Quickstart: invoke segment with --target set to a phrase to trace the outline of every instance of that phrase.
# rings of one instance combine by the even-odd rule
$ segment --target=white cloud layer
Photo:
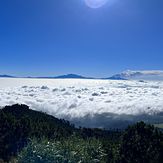
[[[64,118],[71,121],[77,125],[83,125],[89,127],[104,127],[108,128],[113,127],[122,127],[122,121],[124,125],[130,123],[141,120],[157,123],[158,122],[163,122],[163,82],[155,81],[148,81],[144,82],[136,81],[122,81],[100,80],[93,80],[71,79],[11,79],[7,78],[5,79],[0,79],[0,106],[10,105],[17,103],[21,103],[29,105],[32,109],[42,111],[55,116],[59,118]]]

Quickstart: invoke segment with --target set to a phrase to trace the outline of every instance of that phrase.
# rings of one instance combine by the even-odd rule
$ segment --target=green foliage
[[[4,109],[0,110],[0,158],[7,161],[8,160],[13,156],[17,156],[15,155],[27,144],[28,140],[28,138],[31,138],[36,137],[38,140],[44,137],[50,139],[61,139],[65,137],[71,136],[75,130],[74,126],[72,125],[67,121],[58,119],[40,112],[34,111],[29,109],[28,106],[24,105],[14,105],[12,106],[6,106]]]
[[[57,163],[92,163],[96,162],[101,163],[163,163],[163,133],[152,126],[141,122],[129,127],[124,131],[111,131],[100,129],[76,128],[67,121],[58,119],[52,116],[39,112],[31,110],[25,105],[14,105],[12,106],[6,106],[4,109],[0,110],[0,163],[2,159],[7,162],[13,160],[17,157],[18,162],[27,163],[43,163],[45,162],[49,163],[53,162]]]
[[[27,145],[30,138],[32,139],[34,138],[38,141],[43,140],[41,139],[46,139],[50,141],[62,141],[66,142],[67,139],[69,139],[69,147],[71,142],[76,142],[76,145],[79,140],[86,141],[85,144],[90,140],[90,143],[96,140],[98,141],[100,140],[102,145],[111,144],[108,142],[114,142],[118,141],[121,133],[117,131],[110,131],[99,129],[91,129],[83,128],[77,129],[67,121],[58,119],[44,113],[39,112],[30,110],[28,106],[24,105],[15,105],[11,106],[7,106],[0,111],[0,159],[7,161],[14,157]],[[112,151],[111,146],[105,147],[104,149],[107,153],[109,147],[109,151],[113,152]],[[72,138],[72,135],[76,135]],[[72,140],[70,141],[69,136]]]
[[[155,126],[148,125],[143,122],[141,122],[129,127],[128,128],[125,132],[122,139],[122,143],[120,149],[120,158],[119,162],[126,163],[157,163],[163,161],[161,157],[162,157],[162,153],[163,154],[161,150],[163,150],[162,141],[163,143],[163,137],[162,133],[155,128],[153,127]]]
[[[84,163],[91,163],[104,162],[104,159],[106,155],[103,149],[102,150],[102,146],[101,142],[95,139],[89,139],[85,140],[80,138],[74,137],[69,138],[69,139],[61,141],[50,141],[50,142],[45,140],[38,143],[38,142],[34,140],[20,153],[19,158],[19,162],[22,163],[29,163],[36,162],[45,163],[43,162],[52,163],[60,163],[64,162],[69,163],[79,163],[77,162]]]

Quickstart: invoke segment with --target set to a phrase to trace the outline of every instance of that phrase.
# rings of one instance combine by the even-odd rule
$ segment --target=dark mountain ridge
[[[5,75],[0,75],[0,78],[14,78],[15,76],[6,75],[4,74]]]

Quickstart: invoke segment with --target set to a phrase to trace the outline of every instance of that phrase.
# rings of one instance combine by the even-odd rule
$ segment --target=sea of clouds
[[[142,120],[153,123],[163,123],[163,81],[116,81],[110,80],[64,79],[36,79],[0,78],[0,106],[11,105],[16,103],[23,104],[27,104],[31,109],[41,111],[53,115],[58,118],[63,118],[69,120],[74,123],[78,126],[95,127],[116,128],[121,128],[131,123]]]

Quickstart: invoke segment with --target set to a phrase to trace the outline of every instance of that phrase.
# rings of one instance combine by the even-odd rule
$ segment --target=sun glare
[[[109,0],[84,0],[87,6],[91,8],[99,8],[106,4],[108,1]]]

